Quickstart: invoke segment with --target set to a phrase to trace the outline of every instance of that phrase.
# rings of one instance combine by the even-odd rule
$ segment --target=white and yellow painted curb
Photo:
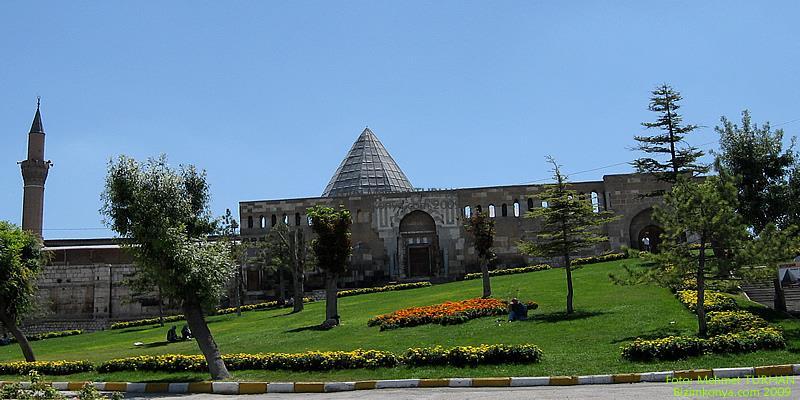
[[[181,383],[136,383],[120,382],[53,382],[52,387],[64,391],[79,391],[85,384],[90,383],[101,391],[139,393],[206,393],[238,395],[243,394],[286,393],[321,393],[360,390],[395,388],[477,387],[515,387],[554,386],[651,382],[663,382],[674,379],[698,380],[724,378],[770,377],[800,375],[800,364],[788,364],[756,367],[704,369],[639,373],[578,376],[521,377],[477,378],[409,379],[357,381],[341,382],[203,382]],[[1,386],[12,382],[0,382]],[[30,383],[23,382],[24,387]]]

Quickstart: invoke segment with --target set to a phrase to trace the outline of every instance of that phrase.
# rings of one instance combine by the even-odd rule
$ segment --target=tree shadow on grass
[[[157,342],[147,343],[141,346],[137,346],[137,347],[150,348],[167,346],[170,343],[167,341],[159,341],[161,342]]]
[[[540,314],[529,314],[529,319],[521,322],[557,322],[579,320],[599,316],[605,314],[605,312],[593,311],[575,311],[571,314],[561,311],[563,312],[555,312]]]
[[[290,312],[275,315],[268,317],[271,318],[275,318],[289,316],[289,315],[298,314],[290,310]]]
[[[613,344],[624,342],[632,341],[638,338],[647,340],[651,340],[658,339],[670,336],[679,336],[686,333],[682,331],[675,328],[669,327],[652,330],[639,335],[620,338],[616,339],[611,342]]]
[[[331,327],[326,327],[320,324],[318,325],[314,325],[296,328],[284,331],[284,333],[297,333],[307,331],[326,331],[332,329]]]

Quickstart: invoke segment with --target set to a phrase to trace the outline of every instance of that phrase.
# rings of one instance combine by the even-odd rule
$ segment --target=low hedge
[[[637,339],[633,342],[621,347],[622,357],[632,361],[673,360],[710,353],[737,353],[761,350],[779,349],[785,347],[785,341],[780,331],[774,328],[768,327],[753,329],[741,332],[724,334],[705,339],[693,337],[685,337],[671,336],[666,338],[651,340]]]
[[[769,326],[768,322],[762,318],[746,311],[716,311],[707,313],[708,325],[707,324],[709,336],[715,336],[724,334],[741,332],[759,328],[765,328]]]
[[[571,261],[571,265],[575,266],[580,265],[592,264],[597,263],[610,261],[614,261],[628,258],[628,253],[610,253],[597,256],[592,256],[580,258],[577,258]]]
[[[281,370],[304,371],[322,371],[340,369],[394,367],[399,364],[399,358],[392,353],[375,350],[363,350],[359,349],[350,352],[340,351],[325,352],[285,353],[228,354],[222,356],[229,370]],[[205,359],[202,355],[162,355],[158,356],[142,356],[110,360],[98,365],[97,370],[102,373],[121,371],[165,371],[170,372],[193,371],[207,371],[207,365]]]
[[[38,334],[26,335],[27,341],[37,341],[46,339],[62,337],[78,335],[84,332],[81,330],[67,330],[63,331],[59,331],[42,333]],[[8,343],[0,343],[0,346],[9,345],[17,342],[16,338],[10,337]]]
[[[721,293],[713,291],[704,291],[704,309],[706,312],[715,311],[729,311],[738,309],[736,302],[730,297]],[[696,313],[697,301],[697,290],[681,290],[676,293],[679,301],[692,311]]]
[[[412,348],[407,351],[404,358],[404,363],[410,366],[439,366],[443,365],[462,366],[476,366],[484,364],[523,363],[532,363],[541,361],[542,352],[536,345],[485,345],[475,346],[461,346],[450,348],[439,346],[428,348]]]
[[[546,264],[540,264],[531,266],[516,268],[498,269],[489,271],[489,276],[499,276],[517,274],[525,273],[534,272],[551,269],[551,266]],[[464,280],[478,279],[482,278],[482,273],[469,273],[464,276]]]
[[[87,361],[36,361],[34,362],[10,362],[0,363],[0,375],[25,375],[32,371],[36,371],[42,374],[53,375],[67,375],[76,373],[85,372],[93,370],[93,365]]]
[[[383,292],[403,290],[427,287],[433,286],[430,282],[416,282],[414,283],[396,284],[377,287],[355,289],[339,291],[336,296],[340,298],[364,294]]]
[[[110,329],[122,329],[141,326],[155,325],[160,323],[160,318],[148,318],[138,320],[119,322],[115,323],[110,326]],[[244,305],[241,307],[241,311],[245,312],[249,311],[268,310],[281,308],[286,306],[286,304],[281,304],[276,301],[267,302]],[[178,315],[167,316],[163,317],[164,324],[186,320],[183,314],[176,314]],[[223,315],[232,314],[237,312],[237,307],[217,309],[210,315]],[[304,303],[313,302],[313,299],[309,298],[303,298]]]

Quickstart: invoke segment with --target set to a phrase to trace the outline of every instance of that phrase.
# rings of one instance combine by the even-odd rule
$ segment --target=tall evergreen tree
[[[540,198],[547,203],[547,207],[535,208],[525,214],[525,218],[542,219],[542,228],[536,235],[536,241],[522,241],[517,245],[521,252],[538,257],[562,257],[566,275],[567,289],[566,311],[568,315],[573,312],[573,290],[571,259],[578,251],[594,248],[592,247],[609,239],[599,231],[599,226],[617,219],[609,212],[595,212],[589,198],[573,190],[568,189],[567,177],[561,173],[559,164],[551,157],[546,158],[553,166],[555,184],[547,185]]]
[[[800,223],[793,215],[792,209],[797,201],[797,197],[792,197],[792,175],[796,169],[797,160],[794,151],[794,137],[788,149],[783,148],[783,130],[779,129],[773,131],[768,122],[760,126],[752,122],[749,111],[743,110],[740,126],[721,116],[721,125],[714,128],[720,136],[720,151],[718,155],[717,169],[738,179],[738,210],[746,222],[757,233],[761,232],[768,224],[774,222],[781,228]]]
[[[675,183],[681,174],[689,174],[693,176],[707,172],[710,167],[698,161],[704,154],[701,150],[686,144],[685,137],[699,127],[691,124],[684,125],[682,116],[678,112],[682,98],[680,94],[667,84],[663,84],[653,90],[648,109],[658,114],[656,121],[641,123],[645,128],[655,130],[654,134],[647,136],[634,136],[637,143],[633,150],[644,152],[646,156],[635,160],[631,163],[639,173],[646,173],[655,175],[659,180],[671,183]],[[663,191],[657,191],[652,195],[663,195]]]
[[[654,217],[664,229],[661,254],[652,256],[659,267],[660,279],[668,278],[675,282],[688,278],[696,280],[697,298],[696,310],[699,336],[703,337],[707,335],[705,308],[705,285],[706,277],[719,275],[716,271],[723,270],[730,274],[746,263],[743,250],[747,247],[749,236],[742,218],[736,211],[736,189],[730,181],[717,176],[712,176],[699,183],[684,177],[665,196],[663,206],[656,207]],[[714,252],[723,251],[727,253],[728,257],[709,257],[712,242],[715,244]]]
[[[489,298],[491,295],[491,287],[488,269],[488,264],[495,256],[491,249],[493,245],[494,236],[495,232],[494,227],[494,220],[489,217],[488,213],[477,211],[466,220],[465,229],[473,235],[473,244],[476,251],[482,272],[483,284],[483,298]]]

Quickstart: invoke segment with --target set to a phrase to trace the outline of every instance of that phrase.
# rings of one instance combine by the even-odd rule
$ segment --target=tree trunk
[[[159,318],[159,323],[160,327],[164,327],[164,320],[163,303],[163,299],[160,287],[157,287],[158,306]]]
[[[15,323],[15,318],[12,318],[6,315],[0,315],[0,320],[9,332],[11,332],[14,337],[18,343],[25,358],[27,362],[32,362],[36,361],[34,354],[29,342],[24,334]]]
[[[277,269],[279,285],[278,291],[279,290],[278,300],[279,304],[285,304],[285,292],[284,273],[283,269],[280,267]]]
[[[705,233],[701,236],[699,260],[697,274],[696,278],[697,282],[697,303],[696,310],[698,321],[699,330],[698,333],[699,337],[704,338],[707,336],[707,324],[704,306],[704,298],[705,280],[704,271],[706,255],[705,257],[706,242]]]
[[[774,298],[774,310],[782,312],[787,312],[787,309],[784,291],[778,278],[774,278],[773,283],[775,295]]]
[[[211,376],[213,380],[222,380],[229,379],[231,376],[226,367],[216,343],[215,342],[206,322],[200,305],[193,302],[184,302],[184,311],[187,322],[197,343],[207,362]]]
[[[564,255],[566,276],[567,284],[567,300],[566,298],[567,309],[566,313],[571,315],[574,311],[573,304],[573,285],[571,271],[571,261],[568,253]]]
[[[298,227],[296,228],[292,237],[293,245],[292,251],[293,259],[293,297],[294,295],[293,314],[302,311],[304,307],[303,298],[303,289],[305,259],[306,255],[305,250],[305,243],[302,230]]]
[[[243,267],[240,262],[237,271],[237,275],[235,281],[235,285],[236,285],[235,289],[236,299],[235,299],[237,311],[236,313],[240,318],[242,306],[244,302],[243,299],[243,289],[242,291],[243,283]]]
[[[338,275],[329,272],[326,276],[326,321],[332,319],[336,320],[337,326],[340,320],[338,313],[337,281]]]
[[[487,298],[491,297],[491,293],[490,278],[488,268],[488,261],[481,259],[481,267],[483,282],[483,294],[482,298]]]

